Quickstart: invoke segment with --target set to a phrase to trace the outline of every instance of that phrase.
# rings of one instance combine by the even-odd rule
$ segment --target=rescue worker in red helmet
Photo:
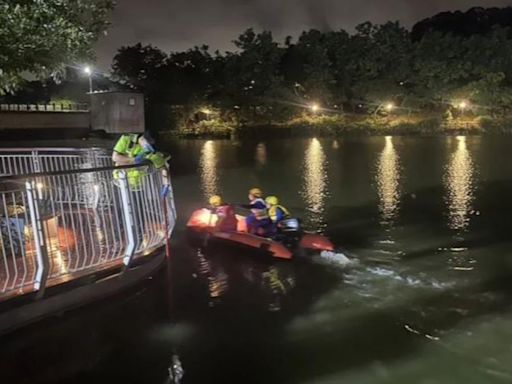
[[[222,197],[218,195],[214,195],[209,198],[209,203],[213,212],[217,217],[218,219],[216,223],[215,230],[225,232],[233,232],[237,230],[237,219],[233,207],[223,201]]]

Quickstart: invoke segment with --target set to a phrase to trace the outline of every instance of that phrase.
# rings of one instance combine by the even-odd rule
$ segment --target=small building
[[[116,91],[106,91],[104,92],[93,92],[91,95],[91,106],[90,110],[91,128],[94,131],[104,131],[107,133],[135,133],[145,131],[144,100],[143,95],[139,93]]]

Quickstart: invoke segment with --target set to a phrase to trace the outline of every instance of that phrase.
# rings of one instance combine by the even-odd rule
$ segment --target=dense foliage
[[[165,53],[154,47],[138,45],[120,49],[114,60],[113,74],[120,82],[127,82],[146,93],[150,105],[179,105],[191,112],[195,106],[217,106],[225,116],[236,115],[238,119],[258,123],[288,120],[310,103],[319,103],[325,111],[335,113],[350,112],[355,113],[375,110],[383,103],[391,101],[409,113],[416,110],[445,111],[453,100],[467,100],[489,115],[506,114],[512,104],[512,33],[510,28],[497,26],[481,33],[464,35],[426,28],[421,39],[414,41],[409,31],[393,21],[382,25],[360,24],[353,35],[343,30],[326,32],[311,30],[303,32],[295,42],[288,38],[282,43],[275,41],[271,33],[266,31],[258,33],[251,29],[244,32],[234,43],[237,50],[223,54],[210,52],[207,47],[197,47],[184,52]]]
[[[92,44],[107,27],[107,15],[114,5],[112,0],[7,0],[0,0],[0,93],[11,90],[19,84],[27,74],[32,76],[43,77],[53,74],[65,64],[71,64],[92,58]]]

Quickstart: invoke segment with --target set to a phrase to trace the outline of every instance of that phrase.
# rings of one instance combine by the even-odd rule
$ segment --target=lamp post
[[[92,78],[92,70],[90,66],[85,66],[83,70],[86,75],[88,76],[89,80],[89,93],[91,93],[91,95],[93,91]]]

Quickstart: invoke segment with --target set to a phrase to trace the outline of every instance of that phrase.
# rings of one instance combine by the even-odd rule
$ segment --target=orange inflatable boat
[[[271,254],[273,258],[288,260],[292,259],[294,252],[301,249],[305,250],[320,251],[333,251],[334,247],[331,241],[324,236],[317,234],[297,231],[294,235],[297,241],[292,246],[286,245],[282,242],[249,234],[246,227],[244,216],[237,215],[237,232],[220,232],[215,230],[217,220],[217,216],[208,209],[201,209],[194,212],[187,223],[187,228],[194,233],[209,235],[209,238],[246,246]]]

